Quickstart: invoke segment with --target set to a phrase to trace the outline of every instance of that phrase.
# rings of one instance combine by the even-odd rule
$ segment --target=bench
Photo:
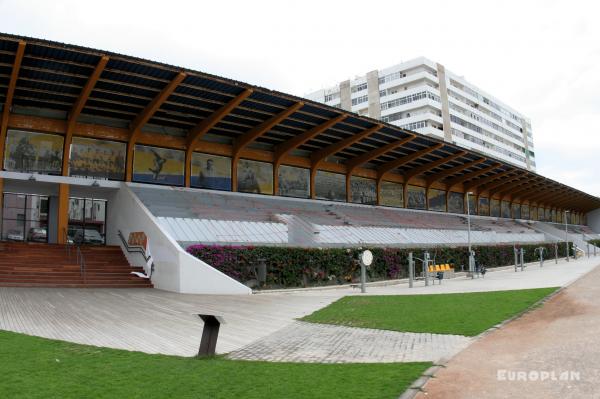
[[[450,278],[454,277],[454,268],[449,264],[438,264],[436,265],[432,265],[428,267],[428,272],[433,278],[438,280],[440,284],[442,279],[446,278]]]

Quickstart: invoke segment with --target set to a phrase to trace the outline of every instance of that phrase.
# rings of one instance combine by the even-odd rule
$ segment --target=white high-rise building
[[[522,114],[468,82],[464,78],[445,69],[443,65],[422,57],[387,68],[370,72],[363,76],[341,82],[337,85],[305,95],[309,99],[378,119],[423,134],[438,136],[449,142],[480,152],[530,170],[535,170],[535,157],[530,120]]]

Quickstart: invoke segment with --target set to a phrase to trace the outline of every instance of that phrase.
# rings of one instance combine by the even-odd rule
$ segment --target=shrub
[[[359,252],[357,248],[329,248],[325,249],[290,247],[244,246],[196,245],[188,246],[187,251],[216,269],[241,282],[251,285],[257,281],[257,267],[261,261],[265,261],[267,268],[266,288],[275,288],[332,285],[356,282],[360,273],[360,267],[356,259]],[[374,262],[368,270],[368,279],[372,281],[404,278],[408,277],[408,253],[413,252],[414,257],[423,258],[424,249],[388,248],[368,248],[373,252]],[[488,268],[510,265],[514,263],[513,245],[500,245],[498,246],[473,246],[478,262]],[[428,249],[431,258],[437,264],[451,263],[456,269],[461,271],[461,265],[468,265],[467,247],[440,247]],[[526,263],[539,260],[535,248],[542,246],[546,248],[545,259],[554,257],[554,243],[520,245],[525,251],[524,259]],[[559,243],[558,255],[564,254],[564,243]],[[421,265],[418,261],[415,268],[419,272]]]
[[[600,247],[600,239],[595,239],[587,241],[592,245],[597,246],[595,247]]]

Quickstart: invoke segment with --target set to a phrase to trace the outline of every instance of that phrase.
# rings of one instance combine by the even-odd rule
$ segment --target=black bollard
[[[204,321],[204,326],[200,345],[197,357],[201,357],[214,356],[217,342],[220,325],[225,321],[219,316],[200,314],[197,315]]]

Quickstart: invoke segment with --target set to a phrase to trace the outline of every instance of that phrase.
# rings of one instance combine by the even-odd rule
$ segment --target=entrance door
[[[17,241],[48,242],[48,196],[3,192],[2,226],[1,237],[2,240]]]
[[[74,197],[69,199],[69,217],[68,238],[71,242],[89,245],[105,245],[106,221],[106,211],[107,201],[103,200],[87,198],[76,198]]]

